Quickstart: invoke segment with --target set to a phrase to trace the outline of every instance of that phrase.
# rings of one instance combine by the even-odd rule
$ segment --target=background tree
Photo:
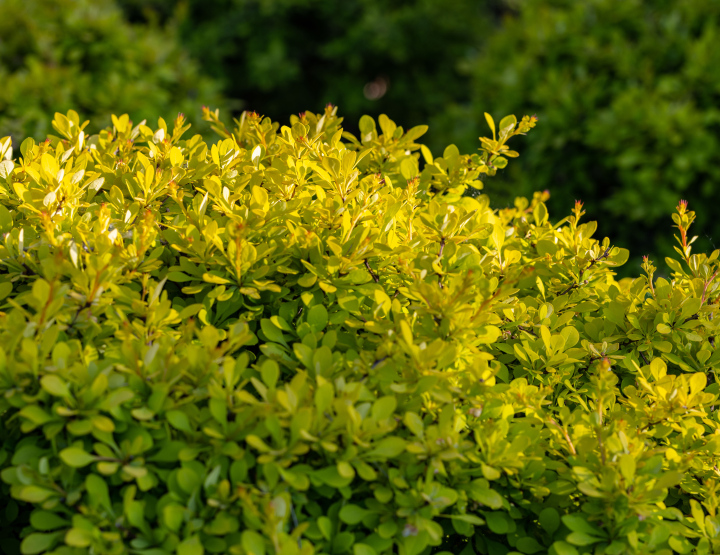
[[[123,13],[112,0],[4,0],[0,5],[0,136],[12,135],[17,140],[29,135],[41,140],[50,131],[47,114],[75,109],[82,118],[90,119],[98,130],[109,123],[111,111],[130,113],[135,121],[150,117],[174,118],[178,112],[186,112],[191,121],[200,121],[200,104],[220,102],[219,88],[213,79],[202,74],[200,65],[181,47],[176,29],[171,25],[144,24],[138,25],[128,23]]]
[[[720,220],[713,216],[718,198],[720,139],[720,76],[716,70],[720,62],[720,3],[709,0],[622,0],[590,0],[583,2],[564,0],[525,0],[517,3],[517,9],[489,39],[473,64],[472,102],[463,118],[473,123],[473,130],[454,140],[467,149],[476,139],[475,126],[483,117],[483,107],[492,106],[497,114],[521,110],[539,114],[538,132],[524,145],[526,154],[503,177],[512,187],[496,181],[489,183],[491,196],[499,203],[511,203],[514,196],[548,188],[553,195],[547,204],[557,213],[567,209],[575,197],[583,199],[592,218],[598,220],[600,233],[611,233],[638,257],[645,252],[661,259],[672,254],[671,238],[658,231],[666,225],[668,211],[682,198],[688,198],[703,222],[699,230],[699,248],[710,249],[720,236]]]
[[[133,22],[177,22],[184,43],[193,55],[203,62],[203,70],[222,83],[226,94],[235,109],[250,109],[284,122],[288,113],[297,113],[313,106],[318,110],[327,103],[339,105],[347,128],[356,131],[359,118],[365,114],[376,116],[384,112],[407,128],[428,123],[431,129],[425,140],[434,151],[443,148],[463,124],[461,117],[451,121],[446,116],[468,102],[471,79],[463,64],[474,55],[507,8],[502,0],[453,0],[450,4],[433,0],[348,0],[341,2],[327,2],[323,0],[276,0],[268,2],[253,0],[188,0],[180,4],[169,0],[119,0]],[[480,127],[472,125],[470,134],[475,136],[471,148],[475,150]]]

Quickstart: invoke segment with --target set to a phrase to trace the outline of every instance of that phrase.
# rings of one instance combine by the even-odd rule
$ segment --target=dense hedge
[[[487,197],[470,198],[462,194],[516,155],[504,143],[534,126],[534,119],[506,117],[482,143],[482,153],[464,157],[451,145],[439,157],[417,143],[426,128],[401,129],[386,117],[361,119],[359,138],[343,132],[333,106],[295,118],[285,127],[246,112],[229,132],[212,111],[204,114],[224,140],[209,148],[198,135],[188,138],[185,120],[133,127],[126,116],[112,118],[114,126],[88,138],[75,112],[54,116],[58,136],[37,144],[29,138],[11,152],[7,138],[0,148],[0,262],[0,461],[3,549],[12,552],[12,536],[25,554],[345,554],[505,553],[595,554],[714,553],[720,551],[718,383],[718,253],[692,255],[688,230],[695,216],[683,202],[674,217],[680,246],[671,281],[655,277],[649,260],[638,278],[616,282],[612,271],[627,260],[629,252],[593,238],[596,223],[583,221],[582,202],[564,220],[550,219],[541,194],[494,212]]]
[[[713,242],[720,234],[720,224],[714,216],[720,171],[716,162],[720,148],[720,78],[714,69],[720,62],[720,52],[716,46],[720,32],[720,3],[713,0],[587,0],[524,0],[516,4],[517,12],[486,40],[481,54],[471,67],[474,77],[471,106],[465,119],[479,123],[488,104],[503,114],[518,110],[537,113],[542,124],[533,140],[527,143],[526,156],[508,172],[507,183],[493,188],[491,197],[511,203],[514,196],[548,188],[552,194],[549,204],[550,212],[563,210],[568,196],[585,200],[604,233],[612,233],[618,244],[631,247],[635,256],[652,253],[661,259],[672,254],[672,238],[664,232],[668,214],[680,197],[687,198],[699,215],[699,245],[704,249],[715,248]],[[471,128],[460,145],[471,149],[477,134]]]
[[[201,73],[199,64],[182,48],[177,30],[171,25],[130,25],[113,0],[3,0],[0,5],[0,136],[12,135],[17,142],[28,136],[41,139],[52,130],[46,114],[74,109],[93,121],[95,133],[110,123],[110,115],[116,110],[130,113],[136,122],[165,113],[186,112],[192,120],[200,121],[199,104],[219,102],[219,85]]]

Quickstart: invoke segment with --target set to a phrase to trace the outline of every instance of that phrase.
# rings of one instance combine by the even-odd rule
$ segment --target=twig
[[[442,257],[445,245],[445,238],[441,237],[440,245],[440,249],[438,254],[438,258]],[[442,288],[443,290],[442,278],[441,274],[438,273],[438,284],[441,290]]]
[[[608,257],[612,247],[608,247],[603,254],[598,257],[594,259],[589,263],[587,267],[583,268],[580,272],[578,276],[578,282],[571,285],[565,290],[558,295],[561,296],[572,291],[573,290],[578,288],[582,285],[587,284],[589,280],[582,281],[582,278],[585,272],[593,267],[594,265]]]
[[[367,259],[364,259],[364,264],[366,268],[376,283],[379,283],[379,277],[374,273],[369,264]]]
[[[554,419],[550,418],[547,423],[549,423],[557,428],[563,435],[568,445],[570,450],[573,455],[577,455],[577,453],[573,443],[566,430],[557,424],[557,423]]]

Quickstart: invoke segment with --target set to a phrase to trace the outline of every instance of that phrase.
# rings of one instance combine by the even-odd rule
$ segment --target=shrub
[[[165,27],[129,25],[113,0],[2,0],[0,7],[0,136],[13,135],[17,141],[29,136],[42,139],[51,131],[47,115],[58,109],[65,111],[72,108],[89,117],[98,126],[93,133],[109,124],[112,110],[128,111],[136,122],[162,113],[174,116],[179,112],[186,112],[194,120],[197,105],[218,101],[218,86],[213,80],[200,74],[198,65],[181,47],[176,30],[170,24]]]
[[[720,227],[713,213],[717,198],[720,111],[717,106],[720,81],[714,69],[720,61],[720,54],[715,46],[720,32],[720,3],[710,0],[626,0],[590,0],[582,3],[569,0],[523,0],[517,3],[517,12],[486,40],[480,56],[471,64],[473,76],[472,108],[462,116],[478,125],[488,104],[503,114],[519,110],[536,112],[541,123],[537,135],[529,142],[523,161],[510,169],[506,177],[510,185],[495,183],[490,196],[511,205],[514,195],[547,189],[553,194],[548,204],[550,212],[562,210],[567,197],[584,199],[599,220],[600,232],[613,234],[618,244],[632,248],[639,264],[642,253],[662,258],[673,253],[671,237],[663,232],[667,215],[680,197],[687,198],[698,213],[701,230],[699,244],[705,250],[720,233]],[[470,127],[460,146],[470,148],[477,134]]]
[[[486,198],[462,195],[516,155],[505,143],[535,126],[532,118],[505,117],[472,157],[449,145],[440,157],[417,143],[426,128],[402,129],[386,117],[361,119],[359,138],[344,132],[333,106],[322,113],[293,117],[287,127],[245,112],[230,132],[212,111],[204,114],[223,139],[209,148],[179,117],[172,126],[132,126],[124,115],[99,134],[86,137],[76,112],[55,115],[56,136],[43,142],[23,141],[18,160],[11,160],[9,140],[2,140],[1,186],[0,363],[0,497],[23,554],[297,554],[552,553],[708,553],[720,550],[717,470],[720,435],[716,412],[718,352],[718,255],[691,254],[693,213],[681,202],[674,217],[680,243],[671,281],[654,277],[654,266],[646,260],[642,277],[616,282],[613,270],[626,261],[629,252],[593,238],[596,223],[584,222],[581,202],[562,221],[550,220],[542,193],[495,212]]]

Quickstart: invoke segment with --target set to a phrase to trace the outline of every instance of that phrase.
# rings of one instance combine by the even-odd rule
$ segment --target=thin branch
[[[441,237],[440,245],[440,249],[438,254],[438,258],[442,257],[445,245],[445,238]],[[443,290],[442,278],[441,274],[438,273],[438,284],[441,290],[442,288]]]
[[[369,264],[367,259],[364,259],[364,264],[367,270],[370,274],[375,282],[379,284],[379,279],[378,275],[374,273]]]
[[[583,268],[580,272],[578,276],[578,282],[572,284],[565,290],[557,295],[560,296],[565,295],[573,290],[578,288],[582,285],[588,284],[589,280],[582,281],[582,278],[585,272],[593,267],[594,265],[608,257],[612,247],[608,247],[602,255],[595,259],[591,260],[587,267]]]
[[[563,435],[567,443],[570,450],[573,455],[577,455],[577,452],[573,443],[569,435],[566,430],[559,425],[557,423],[554,419],[550,418],[547,423],[549,423],[557,428]]]

